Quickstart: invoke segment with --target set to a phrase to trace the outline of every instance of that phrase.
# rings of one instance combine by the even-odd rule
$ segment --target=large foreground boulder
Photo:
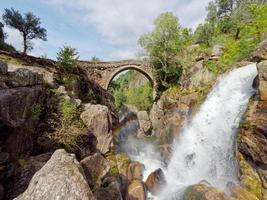
[[[93,200],[95,199],[87,183],[82,169],[78,162],[73,154],[69,154],[64,151],[66,150],[56,150],[50,159],[33,177],[26,191],[15,199],[18,200],[49,200],[53,199],[62,200]]]
[[[259,74],[259,83],[260,81],[259,88],[260,96],[261,100],[266,101],[267,101],[267,60],[265,61],[264,61],[258,64],[257,66]]]

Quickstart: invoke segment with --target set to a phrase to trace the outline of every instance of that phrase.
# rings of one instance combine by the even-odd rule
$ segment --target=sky
[[[94,56],[106,61],[111,60],[136,59],[141,49],[138,44],[138,40],[141,35],[153,30],[153,22],[156,17],[162,13],[167,11],[171,12],[178,17],[182,26],[195,29],[198,24],[204,21],[206,14],[205,8],[210,0],[1,0],[0,9],[1,17],[5,8],[13,8],[23,13],[30,11],[40,18],[43,26],[47,31],[48,41],[34,40],[34,49],[29,54],[36,56],[45,56],[55,60],[59,48],[64,45],[68,45],[77,49],[82,60],[89,60]],[[6,26],[4,29],[8,36],[6,41],[14,46],[19,50],[22,50],[22,38],[19,32]]]

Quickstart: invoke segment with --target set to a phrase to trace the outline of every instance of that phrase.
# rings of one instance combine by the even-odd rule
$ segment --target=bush
[[[0,42],[0,50],[11,52],[16,52],[16,49],[11,45],[7,44],[3,42]]]
[[[72,68],[74,67],[75,63],[78,59],[79,58],[78,53],[76,49],[69,46],[63,46],[63,48],[60,48],[59,52],[57,54],[57,58],[58,64],[63,73],[69,72],[72,72]]]

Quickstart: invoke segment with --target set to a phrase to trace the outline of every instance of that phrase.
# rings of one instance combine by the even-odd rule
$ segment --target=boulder
[[[6,75],[8,71],[8,65],[4,62],[0,60],[0,77],[2,75]]]
[[[109,172],[110,168],[110,166],[108,162],[101,154],[97,153],[92,156],[87,157],[83,159],[80,163],[83,168],[88,183],[91,189],[97,188],[101,186],[102,180]]]
[[[231,188],[231,196],[238,200],[259,200],[256,196],[243,189],[242,187],[235,185],[232,187]]]
[[[224,47],[220,45],[214,45],[212,49],[212,53],[211,56],[214,57],[219,57],[223,55],[224,51]]]
[[[8,200],[13,199],[26,190],[31,180],[35,173],[43,167],[50,158],[52,154],[53,153],[46,153],[37,156],[33,156],[28,159],[28,160],[21,158],[19,162],[21,166],[17,169],[16,170],[13,177],[9,180],[8,185],[8,190],[6,195]]]
[[[140,180],[144,179],[143,178],[143,172],[145,168],[144,165],[138,162],[133,162],[129,164],[128,169],[128,179],[130,182],[135,179]]]
[[[259,87],[260,99],[264,101],[267,101],[267,60],[265,61],[264,61],[258,64],[257,65],[259,77]]]
[[[154,196],[160,193],[161,190],[166,184],[165,176],[162,170],[160,169],[158,169],[156,170],[150,174],[146,180],[145,185],[146,183],[146,187],[150,193],[154,195]]]
[[[25,69],[20,68],[13,72],[9,72],[8,75],[8,79],[7,83],[8,87],[19,87],[32,86],[39,85],[43,84],[43,76],[37,73],[32,72],[31,70]]]
[[[251,59],[250,60],[254,62],[259,62],[263,60],[267,60],[267,39],[262,42],[260,44],[255,52],[251,55]]]
[[[147,198],[147,191],[145,187],[145,184],[140,180],[135,179],[135,180],[132,181],[128,188],[128,193],[127,200],[146,200]]]
[[[183,198],[185,200],[201,199],[206,200],[230,200],[230,197],[229,197],[223,192],[216,188],[209,186],[205,184],[197,184],[195,185],[194,185],[187,187],[184,193]]]
[[[151,133],[152,125],[148,115],[147,111],[139,111],[137,114],[139,125],[138,137],[142,137],[146,135],[151,135]]]
[[[108,107],[101,105],[97,105],[87,104],[84,106],[84,110],[81,114],[80,117],[89,130],[89,131],[93,133],[97,139],[97,148],[100,152],[104,154],[108,152],[113,145],[112,128],[112,118],[110,113]]]
[[[114,177],[109,177],[104,180],[103,181],[102,187],[98,188],[94,191],[94,195],[97,200],[121,200],[123,199],[120,191],[120,187],[118,182],[117,181]]]
[[[84,106],[84,110],[81,114],[81,116],[80,116],[84,123],[93,134],[97,137],[103,135],[111,134],[110,133],[112,124],[112,120],[108,107],[101,105],[97,105],[87,104]]]
[[[23,200],[27,199],[32,200],[36,199],[41,200],[49,200],[53,199],[64,200],[78,200],[85,199],[83,200],[91,199],[95,199],[88,185],[81,166],[76,159],[74,154],[70,154],[66,153],[64,149],[61,149],[54,152],[54,153],[50,159],[33,177],[26,191],[15,199],[18,200]]]

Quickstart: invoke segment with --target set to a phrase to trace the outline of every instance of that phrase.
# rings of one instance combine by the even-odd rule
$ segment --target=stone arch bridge
[[[105,89],[109,89],[108,88],[111,82],[114,78],[115,76],[124,71],[131,69],[135,70],[143,74],[150,82],[153,88],[154,92],[154,98],[156,95],[156,91],[157,85],[155,79],[154,81],[153,73],[153,69],[150,63],[142,61],[132,60],[125,60],[125,61],[103,62],[95,62],[79,61],[79,66],[86,70],[88,73],[89,78],[93,80],[99,84],[99,85]]]

